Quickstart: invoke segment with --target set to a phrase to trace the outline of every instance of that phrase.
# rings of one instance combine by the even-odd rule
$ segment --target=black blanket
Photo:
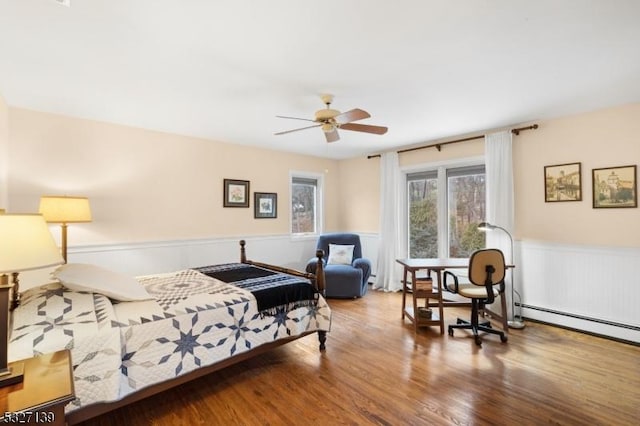
[[[264,314],[276,315],[280,312],[294,309],[298,307],[315,305],[317,300],[316,291],[309,280],[301,277],[272,271],[251,265],[239,263],[234,263],[194,268],[194,269],[208,276],[244,289],[251,292],[257,300],[258,310]]]

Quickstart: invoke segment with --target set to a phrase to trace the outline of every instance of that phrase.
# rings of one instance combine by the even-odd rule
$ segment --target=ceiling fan
[[[340,111],[329,108],[333,100],[333,95],[326,94],[321,96],[322,101],[326,104],[326,108],[315,112],[315,119],[311,119],[283,116],[276,116],[280,118],[292,119],[313,122],[317,124],[299,128],[275,133],[275,135],[281,135],[311,128],[317,127],[321,127],[327,142],[334,142],[340,139],[337,129],[363,132],[381,135],[386,133],[388,129],[387,127],[355,123],[353,122],[371,117],[369,113],[361,109],[354,109],[341,113]]]

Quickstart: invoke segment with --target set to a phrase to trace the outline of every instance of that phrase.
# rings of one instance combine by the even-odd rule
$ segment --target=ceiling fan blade
[[[370,125],[353,123],[347,123],[339,126],[341,130],[342,129],[346,130],[363,132],[376,134],[380,135],[384,134],[388,131],[388,127]]]
[[[370,117],[369,113],[363,110],[356,108],[345,112],[338,115],[334,117],[335,123],[342,124],[349,123],[355,121],[365,119]]]
[[[310,126],[285,131],[274,133],[274,135],[281,135],[290,133],[298,131],[322,126],[322,124],[318,124]]]
[[[286,116],[282,116],[278,115],[275,117],[279,118],[292,119],[306,121],[317,122],[314,120],[303,118],[294,117]]]
[[[327,142],[331,143],[332,142],[338,141],[340,139],[337,130],[334,128],[332,131],[328,132],[324,132]]]

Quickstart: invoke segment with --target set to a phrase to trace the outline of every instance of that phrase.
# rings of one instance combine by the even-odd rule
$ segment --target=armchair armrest
[[[363,281],[365,284],[367,283],[371,273],[372,266],[370,260],[365,258],[357,258],[353,260],[352,265],[355,268],[361,269],[363,273]]]
[[[368,259],[364,258],[358,258],[353,260],[352,265],[353,267],[358,268],[366,268],[370,269],[371,267],[371,263]]]

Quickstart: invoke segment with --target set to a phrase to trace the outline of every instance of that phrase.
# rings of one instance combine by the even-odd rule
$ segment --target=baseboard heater
[[[535,310],[553,314],[558,315],[569,317],[582,320],[594,322],[607,325],[612,326],[628,329],[636,331],[640,331],[640,326],[636,326],[622,323],[594,318],[581,315],[564,312],[536,306],[525,304],[517,304],[516,302],[516,306],[520,306],[523,308]]]
[[[640,326],[638,326],[612,321],[559,311],[532,305],[516,303],[516,306],[520,306],[521,308],[533,310],[551,314],[605,325],[633,331],[640,332]],[[628,340],[623,338],[619,338],[604,334],[589,331],[552,322],[528,318],[525,319],[543,323],[544,323],[564,328],[617,341],[634,345],[635,346],[640,346],[640,343],[632,340]]]

